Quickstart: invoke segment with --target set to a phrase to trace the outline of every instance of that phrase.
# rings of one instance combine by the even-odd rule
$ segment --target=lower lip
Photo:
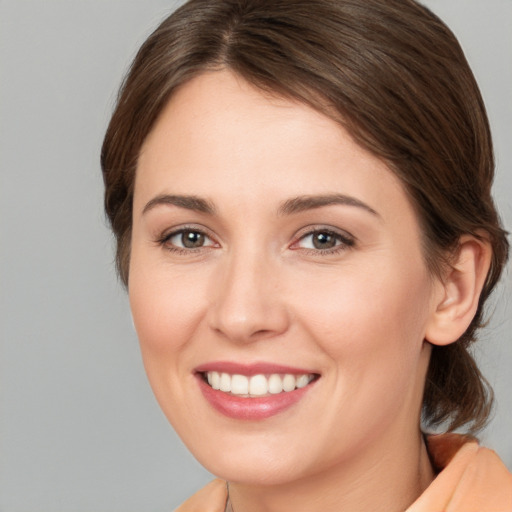
[[[288,409],[301,400],[311,387],[315,381],[302,388],[297,389],[289,392],[282,392],[278,394],[252,398],[236,396],[212,388],[203,380],[202,376],[197,374],[199,386],[203,395],[210,404],[219,412],[228,417],[241,420],[262,420],[273,416]]]

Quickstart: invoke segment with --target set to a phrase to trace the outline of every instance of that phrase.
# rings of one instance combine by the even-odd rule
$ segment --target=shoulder
[[[227,498],[226,482],[217,478],[211,482],[196,493],[174,511],[175,512],[224,512]]]
[[[473,439],[453,434],[437,436],[430,436],[427,442],[434,466],[441,470],[432,483],[414,504],[406,512],[431,512],[435,510],[444,510],[448,512],[512,512],[512,475],[494,451],[479,446],[477,442]]]

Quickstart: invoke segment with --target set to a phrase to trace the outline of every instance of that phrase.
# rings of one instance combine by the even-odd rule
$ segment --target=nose
[[[208,315],[210,327],[219,334],[234,342],[245,343],[278,336],[286,331],[289,325],[289,317],[286,303],[284,296],[280,269],[278,263],[254,252],[235,255],[225,261],[216,278]]]

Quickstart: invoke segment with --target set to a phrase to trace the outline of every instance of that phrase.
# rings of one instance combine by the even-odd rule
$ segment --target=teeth
[[[211,374],[211,380],[210,384],[212,387],[212,388],[217,390],[220,389],[220,376],[218,372],[210,372],[209,375]]]
[[[246,376],[240,375],[233,375],[231,378],[231,386],[230,390],[233,394],[242,395],[249,393],[249,380]],[[227,373],[222,375],[228,375]]]
[[[301,375],[297,378],[296,383],[296,387],[298,388],[302,388],[308,385],[310,381],[307,375]]]
[[[209,385],[214,389],[240,396],[249,396],[253,397],[262,396],[269,394],[278,394],[282,392],[288,392],[305,387],[313,380],[314,374],[303,374],[299,375],[287,374],[274,374],[266,375],[260,374],[249,377],[243,375],[237,374],[220,373],[215,371],[206,372],[206,377]]]
[[[285,374],[283,378],[283,389],[286,393],[295,389],[296,382],[296,378],[291,374]]]
[[[249,385],[249,394],[252,396],[260,396],[264,395],[268,393],[268,383],[267,378],[263,375],[255,375],[250,378]]]
[[[274,375],[271,375],[268,381],[268,387],[269,393],[273,394],[277,394],[282,392],[283,391],[283,387],[282,380],[280,376],[281,375],[272,374]]]
[[[226,392],[230,392],[231,390],[231,377],[229,374],[223,373],[220,376],[220,382],[219,389],[222,391]]]

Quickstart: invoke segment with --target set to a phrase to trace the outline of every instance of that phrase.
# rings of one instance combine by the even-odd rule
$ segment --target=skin
[[[129,296],[147,375],[164,413],[197,459],[211,472],[229,481],[235,511],[404,511],[434,478],[419,429],[422,393],[431,346],[424,341],[435,320],[445,290],[425,267],[418,221],[404,189],[384,163],[359,147],[338,124],[303,104],[266,95],[226,70],[206,73],[186,84],[173,96],[142,147],[135,185]],[[321,376],[297,404],[273,417],[259,421],[232,420],[213,409],[200,392],[193,369],[212,360],[249,363],[262,361],[309,369]],[[284,202],[297,197],[336,194],[350,196],[368,207],[334,204],[286,214],[279,211]],[[214,214],[168,204],[146,205],[164,194],[200,196],[216,208]],[[181,235],[163,241],[166,235],[185,226],[206,233],[205,245],[196,249],[180,249]],[[333,231],[353,242],[336,241],[335,251],[313,247],[311,229]]]

